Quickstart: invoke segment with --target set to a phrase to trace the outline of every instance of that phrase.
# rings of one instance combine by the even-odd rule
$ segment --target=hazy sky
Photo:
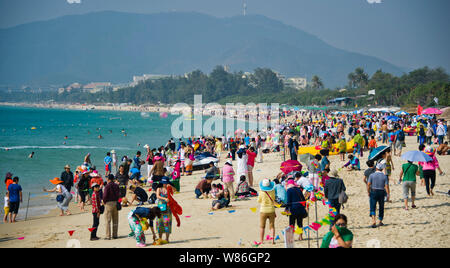
[[[441,66],[450,71],[450,36],[449,32],[450,20],[450,0],[246,0],[247,6],[247,14],[260,14],[298,28],[315,35],[333,46],[347,50],[377,57],[402,67],[417,68],[427,65],[431,67]],[[141,13],[152,13],[176,11],[194,11],[218,17],[228,17],[243,14],[243,0],[0,0],[0,29],[39,20],[45,20],[71,14],[81,14],[97,11],[110,10]]]

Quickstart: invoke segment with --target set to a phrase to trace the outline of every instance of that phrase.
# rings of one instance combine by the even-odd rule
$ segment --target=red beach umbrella
[[[296,160],[288,160],[286,161],[281,163],[280,170],[287,175],[288,174],[294,171],[299,171],[299,173],[302,169],[302,167],[301,163]]]

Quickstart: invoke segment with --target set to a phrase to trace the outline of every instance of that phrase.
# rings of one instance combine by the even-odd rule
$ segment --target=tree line
[[[203,95],[203,102],[216,102],[220,104],[233,103],[276,103],[302,106],[317,105],[322,106],[327,105],[330,99],[348,97],[352,99],[347,105],[352,107],[356,105],[363,106],[367,105],[378,106],[394,105],[399,106],[413,106],[419,104],[423,106],[431,106],[436,105],[435,98],[437,96],[439,105],[450,106],[450,81],[449,76],[443,68],[432,69],[425,67],[414,70],[399,77],[377,70],[371,77],[361,67],[357,68],[347,76],[349,84],[334,89],[326,88],[318,75],[313,76],[305,89],[299,90],[285,86],[275,72],[267,68],[256,68],[252,74],[240,72],[231,73],[226,71],[223,66],[216,66],[209,75],[197,70],[183,76],[176,76],[144,81],[133,87],[124,88],[114,91],[91,93],[79,91],[74,91],[61,93],[55,92],[47,92],[37,93],[23,92],[1,93],[0,101],[46,102],[50,100],[61,103],[130,103],[135,105],[165,103],[165,104],[184,103],[193,104],[195,94]],[[375,90],[376,95],[369,95],[368,90]]]

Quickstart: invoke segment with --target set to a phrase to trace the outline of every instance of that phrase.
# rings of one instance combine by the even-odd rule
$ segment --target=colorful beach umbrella
[[[420,151],[409,151],[402,154],[401,158],[408,161],[415,162],[428,162],[433,160],[432,158],[425,153]]]
[[[378,147],[373,149],[369,156],[368,160],[378,160],[378,156],[379,158],[383,153],[389,149],[389,147],[387,146],[380,146]]]
[[[436,108],[428,108],[424,110],[423,110],[422,114],[429,114],[438,115],[442,114],[442,111]]]
[[[302,166],[299,161],[293,160],[288,160],[286,161],[281,163],[280,170],[287,175],[288,174],[291,172],[296,171],[297,171],[301,172],[302,168]]]

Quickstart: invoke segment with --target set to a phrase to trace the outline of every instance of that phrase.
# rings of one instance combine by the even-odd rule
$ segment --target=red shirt
[[[5,183],[6,183],[6,190],[8,190],[9,185],[13,183],[13,180],[11,179],[7,179]]]
[[[92,213],[97,213],[99,212],[100,204],[99,192],[95,191],[94,191],[92,195]]]
[[[247,152],[246,152],[248,157],[247,164],[248,165],[252,166],[253,168],[255,161],[255,159],[257,155],[255,152],[250,152],[252,151],[247,150]]]

